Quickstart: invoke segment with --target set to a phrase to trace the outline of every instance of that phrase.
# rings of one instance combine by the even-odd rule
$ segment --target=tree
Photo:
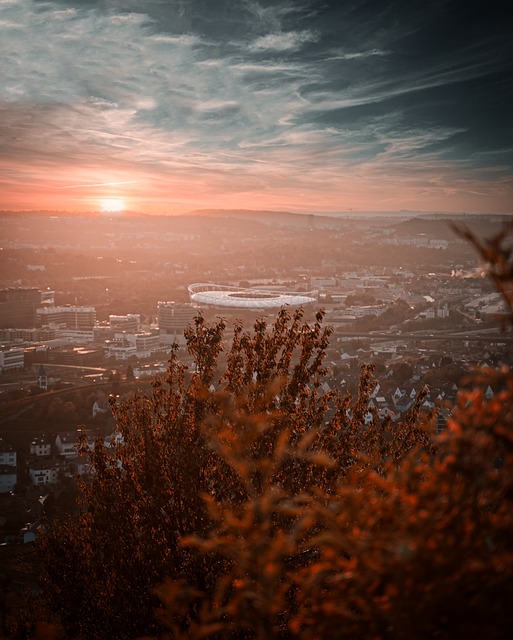
[[[393,368],[393,380],[399,384],[403,384],[406,382],[411,382],[413,374],[413,367],[407,362],[403,361],[396,364]]]
[[[429,444],[428,434],[418,423],[419,402],[394,439],[390,437],[391,423],[376,419],[363,430],[363,418],[373,385],[372,368],[364,366],[357,399],[334,392],[320,393],[331,329],[322,325],[323,315],[320,311],[314,324],[305,323],[301,309],[291,314],[283,310],[273,325],[257,319],[252,333],[245,332],[241,324],[235,326],[233,339],[226,353],[226,370],[218,370],[226,323],[221,320],[209,326],[200,316],[186,333],[187,345],[196,362],[191,375],[173,350],[166,378],[156,380],[150,396],[134,395],[129,403],[112,403],[122,441],[113,454],[98,439],[92,459],[94,474],[81,485],[79,519],[54,525],[42,542],[44,554],[43,583],[51,607],[58,613],[69,636],[122,638],[159,631],[153,613],[156,602],[152,589],[166,578],[186,582],[194,591],[212,595],[231,562],[220,553],[199,555],[182,545],[187,536],[208,537],[215,521],[205,497],[217,504],[245,505],[255,496],[264,496],[270,488],[295,498],[319,489],[330,492],[353,465],[364,468],[382,455],[398,460],[416,443]],[[246,478],[243,457],[239,461],[226,457],[226,446],[247,454],[250,473]]]

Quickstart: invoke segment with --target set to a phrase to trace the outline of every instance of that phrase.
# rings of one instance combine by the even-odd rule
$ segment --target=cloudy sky
[[[513,54],[510,16],[495,2],[424,0],[371,1],[239,0],[0,0],[0,209],[63,209],[74,211],[128,209],[152,213],[177,213],[200,208],[241,208],[322,212],[415,210],[513,213]]]

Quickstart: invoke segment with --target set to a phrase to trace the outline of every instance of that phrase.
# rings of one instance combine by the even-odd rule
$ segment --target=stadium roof
[[[235,287],[209,283],[195,283],[188,286],[191,302],[210,306],[260,310],[271,309],[278,309],[284,306],[305,306],[316,302],[318,298],[318,291],[302,292],[293,292],[273,291],[265,289]]]

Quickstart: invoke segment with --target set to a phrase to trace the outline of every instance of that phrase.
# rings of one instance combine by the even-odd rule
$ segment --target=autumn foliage
[[[152,395],[136,395],[126,404],[112,403],[121,440],[115,449],[107,449],[99,439],[92,455],[94,473],[81,485],[79,517],[53,526],[41,542],[44,559],[42,591],[66,638],[134,638],[144,636],[181,639],[290,638],[320,639],[507,638],[510,632],[510,603],[513,587],[513,377],[510,371],[483,372],[475,378],[473,390],[460,395],[445,433],[434,435],[434,415],[422,414],[422,391],[410,412],[399,422],[365,416],[374,381],[371,367],[363,366],[357,397],[322,390],[330,328],[324,326],[322,312],[309,324],[300,310],[291,314],[283,310],[272,325],[258,319],[250,332],[237,324],[229,341],[224,320],[210,325],[199,316],[185,336],[196,366],[190,372],[174,352],[165,377],[154,382]],[[488,401],[482,391],[492,378],[498,392]]]

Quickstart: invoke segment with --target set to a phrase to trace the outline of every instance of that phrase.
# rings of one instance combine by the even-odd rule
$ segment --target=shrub
[[[251,333],[236,325],[232,341],[225,349],[225,322],[209,325],[199,316],[185,337],[196,366],[190,373],[173,352],[166,377],[155,381],[151,395],[138,394],[125,404],[112,403],[122,442],[112,454],[99,439],[92,455],[94,474],[82,484],[79,517],[52,527],[41,542],[45,560],[42,585],[50,607],[60,618],[67,638],[129,638],[144,634],[173,638],[347,638],[509,638],[509,602],[513,587],[513,374],[508,370],[482,373],[473,390],[461,394],[446,431],[438,437],[431,433],[435,415],[420,415],[424,390],[402,422],[365,418],[373,384],[372,367],[363,366],[357,397],[322,391],[324,359],[331,334],[320,311],[313,324],[304,323],[302,311],[282,311],[272,325],[258,319]],[[501,282],[509,287],[512,271],[511,252],[499,254],[500,240],[487,258],[501,260]],[[491,380],[499,392],[488,401],[481,391]],[[225,366],[220,366],[223,347]]]

